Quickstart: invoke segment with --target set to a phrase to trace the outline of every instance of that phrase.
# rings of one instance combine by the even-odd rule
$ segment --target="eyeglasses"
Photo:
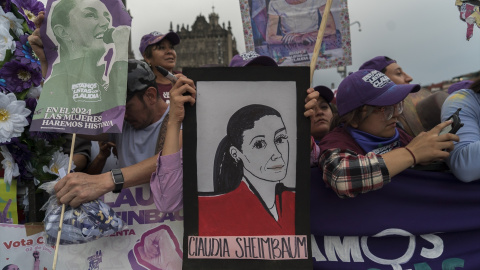
[[[387,121],[391,119],[393,116],[396,110],[397,113],[400,114],[402,113],[404,108],[403,103],[403,101],[400,102],[394,105],[388,106],[379,107],[378,109],[384,113],[385,118]]]

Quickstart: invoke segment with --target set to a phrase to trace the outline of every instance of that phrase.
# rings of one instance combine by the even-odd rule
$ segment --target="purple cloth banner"
[[[93,135],[104,133],[121,133],[125,111],[127,74],[128,42],[130,32],[131,18],[121,0],[86,0],[82,1],[64,0],[48,0],[46,11],[46,18],[40,30],[48,65],[46,80],[32,120],[30,130],[35,131],[88,134]]]
[[[480,182],[462,183],[449,173],[408,170],[394,177],[391,182],[382,189],[361,195],[352,199],[341,199],[331,189],[327,188],[322,179],[322,171],[314,167],[311,172],[311,213],[312,255],[314,259],[314,269],[392,269],[396,270],[405,269],[425,270],[434,269],[480,269]]]

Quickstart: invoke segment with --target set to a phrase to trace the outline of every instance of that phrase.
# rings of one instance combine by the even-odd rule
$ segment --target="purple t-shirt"
[[[157,83],[158,90],[159,94],[164,101],[168,104],[170,103],[169,91],[170,91],[173,86],[171,83],[167,84],[163,84]]]
[[[173,86],[171,83],[165,84],[157,83],[158,90],[161,97],[168,105],[170,102],[169,91],[171,90]],[[172,72],[175,74],[181,74],[181,72],[175,71]]]

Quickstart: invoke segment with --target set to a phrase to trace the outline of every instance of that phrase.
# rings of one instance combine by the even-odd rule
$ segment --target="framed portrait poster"
[[[246,51],[255,51],[261,55],[271,56],[280,66],[309,66],[311,61],[316,42],[320,24],[323,18],[327,0],[303,0],[295,1],[261,0],[239,0],[244,31]],[[348,9],[347,0],[333,0],[328,17],[317,62],[316,69],[325,69],[340,66],[351,65],[350,23]]]
[[[184,74],[195,81],[197,89],[197,103],[193,106],[186,106],[186,115],[183,127],[184,205],[185,228],[184,241],[184,269],[310,269],[312,265],[310,248],[309,201],[309,185],[310,121],[303,115],[307,88],[309,84],[309,69],[305,67],[242,67],[238,68],[185,68]]]

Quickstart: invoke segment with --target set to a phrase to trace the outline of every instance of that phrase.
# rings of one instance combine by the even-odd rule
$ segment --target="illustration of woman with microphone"
[[[47,23],[42,25],[42,39],[44,43],[45,52],[49,65],[47,73],[47,78],[44,84],[44,95],[48,95],[52,104],[52,99],[65,107],[84,107],[88,103],[101,102],[103,109],[113,108],[117,104],[124,102],[126,92],[121,90],[126,88],[126,75],[120,75],[122,70],[126,74],[128,44],[131,18],[125,10],[121,1],[79,0],[58,0],[51,3],[47,8]],[[36,111],[46,108],[41,99]],[[114,91],[121,91],[120,95]]]

